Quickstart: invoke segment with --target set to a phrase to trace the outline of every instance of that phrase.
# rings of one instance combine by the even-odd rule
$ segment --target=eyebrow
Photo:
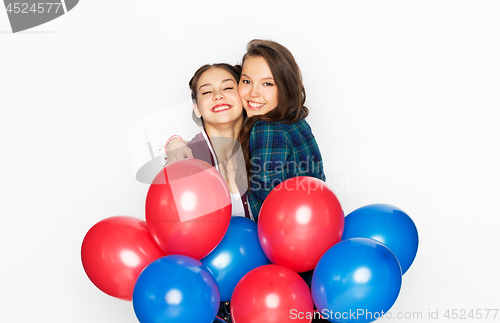
[[[234,83],[236,82],[231,78],[228,79],[222,80],[221,83],[224,83],[230,81]],[[205,86],[210,86],[213,84],[209,83],[207,83],[202,85],[198,88],[200,89]]]
[[[274,78],[272,77],[265,77],[260,80],[269,80],[267,79],[271,80],[274,80]],[[244,76],[251,79],[248,75],[244,74],[240,75],[243,77]]]

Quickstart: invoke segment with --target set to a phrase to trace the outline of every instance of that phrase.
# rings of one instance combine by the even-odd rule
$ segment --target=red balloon
[[[325,183],[313,177],[299,176],[282,182],[271,191],[262,205],[258,221],[258,232],[260,242],[265,253],[272,263],[286,266],[298,272],[305,272],[313,269],[321,257],[328,249],[341,240],[344,226],[344,216],[338,199]]]
[[[235,323],[274,322],[311,322],[313,317],[314,310],[312,298],[309,288],[303,279],[295,272],[288,268],[278,265],[266,265],[256,268],[249,272],[239,281],[234,290],[231,300],[231,315]]]
[[[107,294],[125,300],[131,301],[136,280],[143,269],[153,261],[166,255],[156,244],[149,233],[146,222],[134,217],[124,216],[115,216],[103,220],[94,225],[88,232],[83,240],[81,252],[82,264],[87,275],[95,286]]]
[[[146,199],[146,221],[153,237],[162,250],[168,254],[181,254],[200,260],[211,252],[221,241],[229,225],[231,217],[231,199],[229,190],[225,181],[217,170],[206,162],[195,159],[186,159],[174,162],[163,168],[154,179],[149,189]]]

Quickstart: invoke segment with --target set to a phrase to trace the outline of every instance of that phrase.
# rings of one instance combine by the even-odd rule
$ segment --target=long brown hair
[[[271,122],[293,123],[305,118],[309,113],[308,108],[304,106],[306,98],[305,90],[303,85],[301,72],[299,67],[290,51],[282,45],[273,41],[254,39],[247,44],[247,50],[242,59],[242,65],[244,65],[246,59],[250,57],[263,57],[267,63],[271,71],[274,80],[278,89],[278,104],[276,108],[263,115],[258,115],[247,118],[244,122],[240,131],[239,138],[244,155],[248,179],[250,188],[252,169],[251,167],[249,147],[250,132],[255,123],[260,120]]]

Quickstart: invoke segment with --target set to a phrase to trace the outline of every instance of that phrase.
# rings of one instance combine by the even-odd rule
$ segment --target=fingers
[[[182,145],[174,149],[175,145],[174,141],[177,140],[177,144],[181,140],[175,139],[173,140],[172,141],[173,145],[169,144],[168,146],[167,153],[167,164],[169,164],[172,162],[183,159],[194,158],[192,151],[188,146],[183,143],[182,144]]]
[[[194,158],[192,152],[192,150],[188,147],[186,146],[183,150],[185,158]]]
[[[167,164],[169,164],[175,161],[190,158],[194,158],[190,149],[188,147],[187,150],[177,151],[173,153],[167,155]]]

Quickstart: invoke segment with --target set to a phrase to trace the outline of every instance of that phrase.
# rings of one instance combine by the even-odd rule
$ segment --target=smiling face
[[[242,103],[238,93],[238,85],[232,75],[227,71],[221,68],[210,68],[201,75],[197,83],[196,103],[194,105],[194,111],[197,117],[203,117],[205,125],[216,126],[222,124],[226,124],[238,121],[243,118],[242,109]]]
[[[242,101],[248,117],[251,117],[255,115],[262,115],[276,108],[278,104],[278,88],[266,60],[261,56],[251,56],[246,59],[243,64],[241,77],[238,91]]]

